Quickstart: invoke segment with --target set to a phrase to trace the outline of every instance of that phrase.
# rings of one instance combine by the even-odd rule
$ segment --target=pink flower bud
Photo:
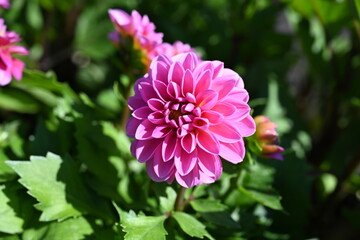
[[[255,137],[257,141],[257,142],[261,148],[261,156],[267,158],[274,158],[279,160],[283,160],[283,158],[281,154],[284,150],[283,148],[277,145],[278,143],[278,134],[275,130],[277,126],[274,122],[270,121],[266,116],[259,115],[261,116],[257,116],[254,118],[256,125],[256,130]]]

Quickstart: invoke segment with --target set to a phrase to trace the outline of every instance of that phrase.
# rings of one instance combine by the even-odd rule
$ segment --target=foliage
[[[30,55],[21,57],[28,65],[22,80],[0,88],[0,239],[129,239],[310,239],[356,239],[359,235],[360,204],[359,200],[360,178],[358,169],[360,158],[358,135],[360,131],[360,5],[358,1],[312,0],[251,1],[239,0],[180,1],[176,0],[163,1],[69,0],[58,1],[44,0],[12,0],[10,9],[0,9],[1,17],[5,19],[8,28],[20,34],[26,47],[30,50]],[[127,92],[135,79],[124,70],[125,55],[113,46],[106,35],[114,29],[106,13],[109,8],[119,8],[129,12],[133,9],[148,15],[168,43],[180,40],[190,44],[203,54],[203,58],[222,61],[241,75],[249,92],[253,115],[265,114],[278,125],[280,144],[285,148],[284,161],[259,158],[249,152],[242,163],[235,165],[223,162],[224,174],[215,184],[197,186],[185,191],[175,184],[157,183],[150,180],[143,165],[138,163],[130,154],[130,139],[124,134],[122,117],[126,109]],[[256,150],[257,146],[248,146]]]

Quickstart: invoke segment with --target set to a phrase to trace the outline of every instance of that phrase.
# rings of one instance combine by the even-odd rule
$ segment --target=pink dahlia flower
[[[21,46],[13,45],[20,41],[19,35],[14,32],[10,31],[6,31],[6,25],[4,24],[4,20],[0,18],[0,85],[3,86],[9,84],[13,75],[16,80],[20,80],[22,78],[22,74],[24,67],[24,63],[17,59],[13,58],[12,54],[17,54],[24,55],[28,54],[28,50]]]
[[[276,129],[277,125],[268,118],[266,116],[260,115],[261,116],[257,116],[254,118],[256,125],[256,132],[254,136],[258,143],[261,148],[261,152],[260,155],[265,158],[272,158],[280,160],[284,160],[282,154],[285,150],[280,146],[278,146],[278,134],[275,129]]]
[[[125,12],[121,10],[115,9],[110,9],[109,14],[110,18],[114,25],[116,29],[120,34],[122,36],[129,36],[133,37],[135,44],[137,44],[140,49],[145,50],[149,52],[153,50],[158,44],[162,43],[163,33],[155,33],[155,26],[149,19],[147,15],[142,16],[134,9],[130,15]],[[115,40],[113,33],[111,39]]]
[[[149,73],[135,83],[135,95],[128,100],[129,107],[133,112],[127,124],[127,133],[129,137],[135,138],[131,146],[131,152],[139,162],[146,162],[146,166],[149,176],[155,181],[166,181],[170,183],[175,179],[181,186],[190,187],[204,183],[208,184],[213,182],[219,178],[222,172],[222,165],[220,157],[234,164],[241,162],[244,158],[245,152],[243,137],[252,135],[255,131],[255,123],[249,113],[251,109],[247,103],[249,96],[239,75],[233,71],[224,67],[221,61],[200,61],[194,53],[183,53],[170,59],[164,55],[157,56],[151,63]]]
[[[195,49],[194,49],[188,44],[184,44],[184,43],[180,41],[176,41],[174,44],[164,43],[161,44],[157,46],[154,50],[152,54],[154,57],[159,55],[163,54],[170,58],[178,54],[183,53],[192,52],[196,54],[199,58],[201,57],[199,53],[197,53]]]
[[[7,8],[11,7],[10,6],[10,4],[8,0],[0,0],[0,7]]]

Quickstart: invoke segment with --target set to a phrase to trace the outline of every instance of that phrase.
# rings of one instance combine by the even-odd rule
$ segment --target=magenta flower
[[[110,18],[114,25],[117,31],[120,35],[120,39],[116,37],[116,33],[110,33],[110,39],[116,43],[123,37],[129,36],[133,38],[135,47],[141,50],[145,51],[145,54],[150,54],[157,45],[162,43],[163,33],[155,33],[155,26],[149,19],[147,15],[142,16],[134,9],[130,15],[121,10],[115,9],[110,9],[109,14]]]
[[[129,107],[133,112],[127,124],[127,133],[129,137],[135,138],[131,146],[131,152],[141,163],[146,162],[146,166],[149,176],[156,182],[166,181],[170,183],[175,179],[181,186],[188,187],[204,183],[208,184],[213,182],[219,178],[222,172],[221,157],[230,162],[236,164],[243,160],[245,153],[243,137],[252,135],[255,131],[255,122],[249,113],[251,109],[247,103],[249,97],[241,77],[233,71],[224,67],[221,61],[200,61],[194,53],[184,53],[176,56],[171,59],[163,55],[156,57],[151,63],[149,73],[135,83],[135,95],[129,99]]]
[[[8,0],[0,0],[0,7],[7,8],[11,7],[10,6],[10,4]]]
[[[188,44],[184,44],[184,43],[180,41],[177,41],[172,45],[168,43],[163,43],[157,46],[152,53],[153,57],[163,54],[170,58],[176,55],[181,53],[185,53],[192,52],[198,55],[199,59],[201,57],[199,53],[197,53],[195,49],[194,49]]]
[[[0,18],[0,85],[3,86],[9,84],[13,75],[16,80],[20,80],[22,78],[22,74],[24,67],[24,63],[18,59],[13,58],[12,54],[17,54],[24,55],[28,54],[28,50],[21,46],[13,45],[20,41],[20,37],[17,33],[10,31],[6,31],[6,25],[4,24],[4,20]]]

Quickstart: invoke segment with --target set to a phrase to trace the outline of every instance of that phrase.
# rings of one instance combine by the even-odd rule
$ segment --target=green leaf
[[[127,167],[124,160],[130,158],[130,144],[129,140],[124,133],[118,130],[109,122],[98,122],[92,120],[83,118],[85,119],[77,119],[75,123],[77,129],[75,133],[75,137],[77,141],[78,155],[78,159],[85,163],[89,171],[96,176],[96,181],[93,186],[100,193],[114,200],[121,200],[121,197],[127,199],[129,203],[133,200],[126,195],[129,192],[126,175],[128,174]],[[125,191],[121,191],[119,190],[125,187]]]
[[[14,179],[16,176],[16,174],[14,170],[10,168],[6,163],[5,165],[5,161],[9,159],[5,154],[1,148],[0,151],[0,183],[3,182],[5,182]]]
[[[173,210],[177,195],[177,194],[171,187],[167,187],[166,190],[167,197],[160,197],[160,206],[163,212],[169,212]]]
[[[265,191],[257,189],[244,188],[243,186],[239,186],[239,190],[248,196],[252,198],[262,204],[270,208],[277,210],[281,210],[283,209],[281,203],[280,204],[281,197],[277,194],[275,192]]]
[[[186,213],[182,212],[174,212],[172,215],[178,223],[183,231],[187,234],[192,237],[203,238],[204,236],[208,238],[209,239],[214,239],[206,230],[204,225],[195,218],[192,216]]]
[[[22,113],[30,113],[28,114],[37,113],[40,109],[39,102],[37,101],[32,97],[28,94],[23,92],[23,91],[17,89],[7,88],[0,88],[0,108],[7,110],[14,111]]]
[[[195,210],[199,212],[219,212],[224,211],[228,208],[226,207],[228,206],[221,204],[219,200],[205,199],[195,199],[190,202],[191,205],[194,209]]]
[[[98,200],[95,196],[90,194],[81,179],[78,171],[78,167],[69,159],[62,159],[57,155],[48,152],[47,157],[40,157],[32,156],[29,161],[7,161],[8,165],[14,169],[20,177],[19,182],[28,189],[30,195],[36,198],[40,202],[34,206],[41,211],[40,221],[62,220],[71,217],[78,216],[85,213],[93,213],[107,219],[111,219],[112,215],[108,206]]]
[[[120,212],[121,214],[121,225],[126,233],[125,240],[165,240],[167,233],[163,225],[166,218],[166,216],[136,216],[134,212],[130,212],[128,213],[124,212]]]
[[[24,220],[18,217],[14,209],[10,203],[13,200],[12,197],[16,197],[15,192],[11,191],[6,191],[7,186],[1,185],[0,186],[0,232],[3,232],[11,234],[18,233],[22,232],[22,228],[24,221]]]
[[[53,222],[44,225],[38,228],[34,228],[26,230],[23,234],[22,239],[25,240],[80,240],[85,239],[92,234],[93,234],[93,230],[89,222],[85,218],[81,217],[71,218],[61,222]]]

